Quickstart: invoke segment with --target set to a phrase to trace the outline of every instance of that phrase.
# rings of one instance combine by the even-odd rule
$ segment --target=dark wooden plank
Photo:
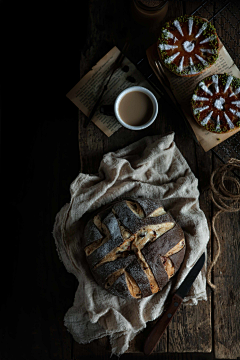
[[[207,18],[205,19],[210,19],[213,15],[217,15],[213,18],[212,22],[216,28],[218,34],[224,45],[238,67],[240,64],[239,59],[240,59],[239,55],[240,49],[237,42],[239,29],[239,8],[236,2],[229,2],[228,6],[223,10],[219,14],[217,14],[227,3],[221,2],[208,2],[194,14],[200,16]],[[221,143],[213,149],[214,153],[225,163],[230,157],[240,158],[239,147],[240,149],[240,133],[238,133]],[[186,6],[187,13],[190,13],[196,9],[197,9],[201,2],[185,2]]]
[[[215,224],[216,230],[219,235],[221,247],[221,253],[215,266],[213,272],[213,283],[217,286],[213,296],[214,302],[214,349],[216,358],[227,359],[234,359],[240,356],[240,325],[240,305],[239,307],[240,299],[239,274],[240,250],[239,246],[240,236],[240,229],[239,212],[235,213],[229,213],[221,214],[217,219]],[[222,164],[219,160],[215,158],[214,163],[215,168]],[[215,254],[217,250],[216,242],[213,239],[213,254]],[[230,191],[234,191],[234,185],[226,184]],[[214,206],[214,214],[218,210]]]
[[[240,53],[238,33],[239,33],[239,3],[235,1],[231,1],[213,20],[213,23],[216,28],[218,35],[222,41],[227,50],[237,66],[239,67],[240,63],[239,57]],[[216,14],[226,3],[222,2],[215,2],[214,6]]]
[[[161,357],[161,360],[214,360],[214,358],[213,354],[205,353],[161,353],[161,356],[157,353],[152,353],[150,358],[154,360],[159,360],[159,357]],[[74,357],[74,360],[82,360],[86,359],[87,360],[92,358],[100,360],[117,360],[118,358],[117,356],[106,353],[104,354],[99,353],[95,356],[93,352],[89,351],[89,355],[79,354],[78,356]],[[142,354],[136,353],[137,354],[131,353],[126,353],[120,356],[120,358],[124,360],[140,360],[148,358]],[[89,348],[90,350],[90,346],[89,344]]]
[[[109,138],[100,133],[98,129],[94,130],[94,124],[87,134],[85,129],[82,128],[82,120],[83,115],[80,115],[79,129],[80,151],[83,164],[83,169],[92,172],[96,171],[101,158],[101,153],[105,153],[108,151],[115,151],[147,135],[160,134],[164,134],[177,128],[175,140],[180,149],[195,173],[197,173],[196,158],[195,150],[189,152],[189,147],[195,149],[194,142],[186,132],[180,131],[185,128],[185,124],[180,120],[174,110],[160,100],[159,103],[159,115],[155,123],[145,131],[133,132],[126,129],[121,129]],[[130,345],[129,352],[141,351],[143,341],[152,324],[148,324],[147,330],[137,336]],[[197,316],[197,312],[193,315],[192,307],[187,307],[188,317],[191,321],[180,325],[185,326],[185,331],[193,333],[192,330],[199,321],[199,317]],[[196,336],[190,349],[183,339],[183,349],[190,351],[198,350],[201,351],[210,351],[209,342],[205,347],[200,345],[201,341],[195,339],[199,337],[199,333],[195,332]],[[181,320],[175,321],[171,335],[172,341],[170,345],[170,352],[178,351],[178,346],[173,345],[178,341],[177,333],[174,328],[185,319],[184,313],[180,313]],[[176,4],[170,6],[168,14],[168,18],[177,16],[183,13],[181,4]],[[158,352],[167,351],[167,331],[156,350]],[[208,330],[202,337],[205,342],[207,337],[210,342],[209,333],[211,330],[209,325]],[[201,314],[206,313],[206,308],[203,304]],[[201,322],[202,329],[206,329],[206,322]],[[210,318],[209,305],[207,315],[208,322]],[[96,160],[92,160],[95,154],[97,155]],[[86,158],[90,152],[90,159]],[[186,139],[188,143],[188,147],[186,147]],[[198,348],[195,347],[197,342]],[[157,36],[157,31],[154,35]],[[77,354],[75,349],[74,354]]]
[[[211,300],[210,291],[208,291],[208,302],[203,301],[199,302],[197,306],[182,305],[182,306],[174,317],[168,329],[169,336],[168,341],[168,352],[191,352],[195,351],[204,352],[212,352],[211,323]],[[211,154],[206,154],[201,147],[197,145],[191,138],[186,138],[179,128],[176,132],[176,142],[179,149],[182,153],[199,181],[199,190],[201,195],[199,200],[201,209],[203,210],[207,218],[208,222],[210,222],[211,212],[211,203],[209,200],[208,192],[204,191],[208,187],[212,166]],[[188,14],[198,7],[201,2],[185,2],[183,11]],[[208,255],[211,248],[209,243],[208,248]]]
[[[83,172],[96,172],[103,154],[109,151],[115,151],[147,135],[157,134],[163,134],[169,131],[175,131],[175,142],[188,162],[194,173],[199,178],[200,205],[206,216],[209,224],[211,217],[211,203],[207,189],[212,169],[212,156],[210,151],[207,155],[197,146],[185,131],[183,131],[185,125],[181,123],[172,109],[160,100],[159,105],[159,115],[157,121],[149,128],[143,131],[135,133],[125,129],[121,129],[109,138],[104,135],[91,123],[87,131],[81,127],[85,116],[80,113],[79,130],[79,143]],[[138,35],[131,49],[127,55],[131,60],[136,62],[143,54],[142,48],[147,46],[154,42],[157,36],[158,29],[151,30],[148,34],[138,25],[129,23],[129,12],[120,23],[110,20],[109,25],[103,22],[104,14],[110,14],[110,10],[103,4],[99,12],[93,11],[93,3],[90,8],[93,31],[97,39],[91,45],[91,50],[82,55],[82,76],[116,43],[121,49],[125,37],[131,32]],[[208,287],[208,301],[199,303],[197,307],[183,306],[177,316],[169,327],[168,351],[173,352],[188,352],[197,351],[206,353],[212,351],[211,306],[211,291]],[[140,352],[145,335],[153,324],[148,324],[147,328],[132,341],[129,349],[129,353]],[[174,3],[170,6],[167,18],[179,15],[179,9],[182,5]],[[214,14],[214,7],[210,4],[201,10],[201,16],[208,18]],[[100,352],[104,353],[104,347],[109,349],[108,339],[102,339],[100,344],[98,339],[94,343],[92,348],[100,346]],[[74,344],[74,353],[76,357],[80,356],[82,349],[87,347],[87,354],[91,353],[90,347]],[[197,7],[201,2],[185,2],[185,12],[189,13]],[[121,13],[123,7],[118,4],[111,7],[112,14]],[[166,351],[166,339],[163,340],[156,352]],[[208,246],[208,265],[211,257],[211,242]],[[184,354],[178,357],[183,358]]]
[[[83,172],[96,172],[103,154],[109,151],[115,151],[147,135],[162,134],[173,130],[174,126],[172,123],[172,118],[175,123],[176,121],[176,113],[160,102],[159,111],[159,115],[154,125],[149,128],[142,131],[134,132],[123,128],[109,138],[108,138],[97,129],[92,123],[87,130],[82,127],[84,119],[84,115],[80,114],[79,129],[79,146]],[[144,55],[147,48],[153,41],[156,41],[156,33],[151,35],[149,39],[149,32],[146,38],[146,30],[137,25],[137,37],[132,44],[129,53],[129,58],[135,62]],[[141,333],[130,344],[129,352],[141,351],[142,344],[145,334]],[[158,352],[167,351],[167,333],[166,333],[158,346],[157,350]],[[84,69],[85,63],[89,64],[85,57],[81,64],[81,75],[88,71]],[[98,39],[99,35],[98,34],[96,42],[92,45],[96,47],[96,52],[101,43],[102,39]],[[80,349],[78,345],[74,345],[74,353],[76,356]],[[119,32],[122,26],[120,23],[118,26],[114,28],[113,32]],[[169,122],[162,121],[167,117],[169,117]],[[131,29],[136,32],[136,25],[134,24],[135,30]],[[94,20],[92,26],[96,23]],[[145,35],[144,40],[142,35]],[[91,156],[88,158],[88,153]],[[92,14],[93,17],[96,14]]]
[[[146,339],[152,328],[156,323],[158,319],[155,320],[147,323],[147,327],[133,339],[130,343],[129,348],[126,353],[130,353],[132,354],[136,353],[143,354],[143,347]],[[160,352],[162,357],[162,354],[167,352],[167,332],[166,330],[156,347],[154,351],[154,353],[159,354]]]
[[[213,322],[214,329],[213,333],[214,339],[214,350],[216,358],[235,358],[240,355],[239,342],[239,294],[237,282],[237,263],[239,260],[239,254],[237,244],[239,240],[239,214],[234,214],[221,215],[217,224],[217,231],[219,232],[222,244],[222,253],[215,268],[213,279],[217,287],[213,296],[214,305]],[[234,3],[230,5],[230,12],[226,10],[221,13],[213,22],[222,41],[233,57],[238,62],[239,58],[234,56],[239,49],[234,44],[236,39],[234,26],[239,26],[239,21],[231,12],[234,6]],[[214,153],[225,162],[232,157],[239,158],[239,133],[214,148]],[[213,170],[222,163],[214,156],[214,163]],[[222,4],[215,4],[215,12],[221,8]],[[213,238],[213,254],[217,251],[216,246]],[[234,231],[232,225],[232,224],[234,224]],[[217,213],[215,208],[214,213]]]
[[[168,350],[171,352],[191,352],[195,351],[204,352],[212,352],[212,342],[211,299],[211,292],[209,288],[207,288],[207,301],[200,301],[197,306],[191,306],[183,305],[173,319],[172,323],[169,327],[169,345]],[[200,146],[196,146],[196,157],[198,168],[198,172],[197,176],[199,181],[199,190],[201,195],[199,199],[200,207],[204,212],[207,218],[210,227],[211,211],[211,201],[209,197],[209,193],[207,189],[209,182],[212,166],[211,152],[208,156]],[[207,249],[208,259],[207,263],[209,264],[211,260],[211,244],[209,241]],[[204,162],[204,168],[202,166]],[[203,168],[206,171],[202,171]]]
[[[224,141],[224,142],[213,149],[214,153],[224,162],[226,162],[231,158],[233,158],[240,159],[240,133],[238,133],[233,136]]]
[[[218,15],[213,19],[213,23],[217,30],[219,36],[230,55],[233,59],[235,63],[239,68],[240,64],[240,49],[238,41],[239,23],[239,10],[238,6],[236,2],[230,2],[230,4]],[[219,158],[224,162],[226,162],[232,157],[240,159],[240,133],[238,133],[223,142],[213,149]],[[220,3],[216,3],[216,12],[225,4]]]

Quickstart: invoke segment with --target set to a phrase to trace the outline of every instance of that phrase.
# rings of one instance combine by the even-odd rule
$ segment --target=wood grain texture
[[[144,354],[146,355],[150,355],[154,350],[158,342],[162,336],[170,322],[173,318],[175,314],[178,310],[182,303],[183,299],[179,296],[176,294],[174,294],[171,300],[170,305],[167,306],[167,308],[159,318],[156,324],[153,328],[151,332],[146,338],[145,342],[144,343]]]
[[[144,343],[147,337],[156,323],[158,319],[154,320],[154,321],[147,323],[147,327],[133,339],[130,343],[129,349],[127,350],[126,354],[128,353],[135,354],[139,354],[143,355],[143,349]],[[167,331],[165,331],[162,337],[157,345],[155,351],[154,349],[154,353],[161,353],[161,357],[163,355],[162,354],[167,352]]]
[[[83,172],[96,172],[100,162],[102,154],[108,151],[115,151],[147,135],[160,134],[164,134],[170,131],[176,131],[175,140],[178,147],[192,168],[195,174],[198,175],[198,165],[196,159],[196,153],[194,140],[190,137],[186,131],[182,132],[179,129],[185,129],[185,125],[182,119],[179,119],[173,108],[160,100],[159,103],[159,114],[157,119],[152,126],[142,131],[134,132],[123,128],[108,138],[104,135],[91,123],[86,130],[82,127],[84,115],[80,115],[79,128],[79,142],[82,165]],[[211,351],[211,332],[210,321],[211,323],[210,298],[207,303],[202,302],[200,316],[197,310],[193,307],[184,306],[173,320],[169,327],[169,340],[167,340],[167,330],[164,334],[155,351],[156,352],[168,352],[167,341],[169,341],[169,352],[199,351],[206,352]],[[130,353],[142,352],[143,342],[155,322],[148,324],[147,329],[133,339],[128,350]],[[167,18],[171,18],[179,14],[183,14],[182,4],[181,3],[169,8]],[[89,63],[89,61],[84,61],[81,66],[81,74],[85,73],[84,65]],[[198,331],[192,331],[198,326],[201,330],[201,337]],[[180,344],[179,331],[183,333]],[[184,334],[193,334],[191,339]],[[199,321],[204,314],[205,321]],[[204,152],[202,150],[200,158],[204,156]],[[208,172],[208,178],[210,175],[211,167]],[[189,152],[189,147],[194,150]],[[186,317],[191,320],[186,322]],[[136,43],[133,48],[132,53],[135,49]],[[189,144],[186,148],[186,140]],[[204,175],[202,179],[207,179]]]
[[[213,296],[211,289],[207,287],[208,300],[200,302],[197,306],[189,306],[183,305],[176,314],[160,342],[152,357],[160,353],[162,358],[181,359],[204,359],[223,358],[233,358],[237,356],[238,346],[233,344],[239,336],[239,325],[232,322],[231,313],[237,317],[237,302],[240,294],[232,291],[227,300],[232,302],[230,307],[222,309],[224,302],[220,300],[223,295],[222,289]],[[147,135],[164,134],[170,131],[174,131],[176,144],[199,181],[200,205],[206,216],[210,229],[213,208],[208,189],[211,174],[218,164],[212,152],[205,153],[200,146],[196,145],[194,141],[188,133],[183,122],[169,105],[160,99],[158,117],[155,123],[144,131],[134,132],[123,128],[108,138],[96,127],[91,123],[87,129],[83,129],[84,114],[79,113],[79,147],[82,166],[80,171],[92,173],[97,172],[103,154],[110,151],[115,151]],[[82,76],[108,51],[116,44],[121,49],[127,36],[131,34],[133,41],[131,47],[128,51],[127,55],[134,63],[140,59],[149,45],[156,41],[159,29],[151,29],[147,32],[145,28],[130,21],[130,16],[128,11],[122,17],[123,9],[129,5],[125,1],[120,4],[111,4],[111,8],[102,2],[98,12],[94,7],[94,2],[90,4],[91,32],[87,39],[88,46],[82,53],[81,63],[80,67]],[[81,354],[97,354],[101,357],[108,358],[110,347],[109,342],[107,338],[95,341],[90,345],[81,346],[74,341],[73,352],[76,359],[81,357]],[[133,339],[127,352],[122,357],[126,360],[130,355],[134,358],[142,353],[144,340],[156,321],[147,324],[147,328]],[[167,15],[166,20],[186,13],[190,13],[200,5],[202,1],[188,2],[172,2]],[[210,3],[201,10],[201,16],[208,18],[220,8],[219,4]],[[227,338],[227,330],[223,333],[218,330],[226,320],[231,329],[232,341]],[[216,150],[220,157],[227,156],[226,151],[218,146]],[[211,260],[212,245],[210,240],[208,247],[208,266]],[[238,156],[239,148],[237,139],[235,152]],[[236,273],[236,268],[232,262],[232,271]],[[224,32],[219,35],[224,43]],[[232,215],[226,215],[226,222],[230,219]],[[237,286],[237,278],[235,274],[234,285]],[[112,20],[117,13],[119,20]],[[224,229],[220,226],[219,230],[221,234]],[[219,273],[223,265],[219,263]],[[214,343],[215,356],[212,352]],[[102,21],[107,17],[109,22]],[[224,285],[228,281],[226,277]],[[172,353],[167,356],[166,352]],[[233,218],[235,224],[237,219]],[[220,309],[218,303],[222,304]]]
[[[215,225],[217,233],[220,234],[221,253],[213,272],[213,282],[216,286],[216,290],[214,292],[214,349],[216,358],[223,359],[234,359],[240,356],[240,326],[240,304],[239,267],[235,264],[240,264],[240,249],[239,245],[240,233],[240,221],[239,212],[235,213],[229,213],[221,214],[216,220]],[[234,191],[234,186],[226,181],[226,186],[230,191]],[[216,243],[213,238],[213,254],[217,252]],[[215,167],[217,167],[221,164],[219,160],[215,158],[214,163]],[[217,210],[214,206],[214,214]]]
[[[234,359],[240,356],[240,344],[239,340],[240,336],[239,331],[240,315],[239,299],[240,301],[239,288],[239,282],[236,267],[233,265],[239,262],[239,246],[237,246],[239,239],[239,214],[229,213],[219,217],[216,225],[216,229],[220,236],[222,250],[221,255],[213,272],[213,282],[217,287],[212,296],[213,306],[212,310],[213,330],[213,350],[216,358]],[[217,30],[219,36],[225,45],[231,56],[234,56],[239,50],[236,43],[236,38],[233,38],[233,26],[239,27],[239,22],[236,18],[236,13],[232,14],[232,3],[228,11],[223,11],[220,16],[212,21]],[[214,152],[220,158],[226,162],[230,157],[240,158],[239,147],[240,135],[239,133],[214,148]],[[216,169],[222,162],[214,155],[212,170]],[[215,13],[219,10],[223,4],[219,3],[213,3]],[[213,255],[217,251],[214,237],[212,241]],[[206,18],[210,16],[211,10],[208,5],[205,11]],[[203,173],[207,166],[202,163],[199,167]],[[215,206],[212,212],[212,216],[217,212]],[[204,177],[209,181],[209,176]],[[238,61],[237,56],[233,60]],[[204,202],[206,205],[207,199]]]
[[[212,352],[212,340],[211,317],[211,293],[210,289],[207,289],[208,300],[206,301],[199,302],[197,306],[188,306],[183,304],[179,311],[174,317],[172,322],[169,326],[168,347],[168,352],[192,352],[196,351],[203,352]],[[193,166],[193,171],[196,171],[195,175],[197,176],[199,183],[198,187],[200,192],[200,196],[199,200],[200,204],[200,208],[204,211],[210,228],[211,212],[211,202],[208,190],[207,190],[212,169],[212,158],[211,153],[206,154],[200,146],[196,145],[194,156],[194,160],[195,166]],[[208,257],[207,262],[209,265],[211,258],[211,245],[209,241],[208,246]]]
[[[239,67],[240,65],[239,57],[240,53],[239,39],[234,35],[237,30],[239,33],[239,4],[235,2],[231,2],[228,6],[226,11],[221,12],[221,16],[217,16],[213,21],[215,27],[219,36],[236,65]],[[221,144],[220,144],[213,149],[219,158],[225,162],[232,157],[240,159],[240,132],[226,140]],[[216,13],[223,5],[221,2],[217,2],[214,6]]]
[[[196,306],[188,306],[183,304],[169,326],[168,331],[168,352],[194,352],[198,351],[207,353],[212,351],[211,320],[211,300],[210,291],[208,291],[208,298],[207,302],[203,301]],[[187,161],[195,175],[198,179],[199,183],[198,187],[201,195],[199,200],[201,209],[203,210],[209,223],[211,216],[211,203],[207,189],[209,184],[210,177],[212,169],[212,158],[211,153],[205,153],[202,148],[191,139],[186,140],[183,136],[179,136],[179,142],[176,138],[176,143],[179,149]],[[196,3],[185,2],[183,10],[184,13],[190,13],[199,5]],[[211,246],[208,243],[208,258],[210,255]],[[185,145],[187,141],[188,146]]]
[[[73,303],[78,283],[74,276],[67,272],[57,253],[52,233],[56,213],[70,200],[69,187],[80,171],[88,173],[96,173],[104,153],[117,150],[145,136],[175,131],[175,142],[199,181],[200,205],[210,225],[212,216],[215,211],[209,197],[208,188],[211,171],[220,164],[214,153],[204,153],[188,134],[184,123],[167,103],[160,101],[158,118],[154,125],[145,131],[136,133],[122,129],[108,139],[93,123],[84,131],[81,126],[84,117],[70,101],[65,95],[93,65],[115,45],[121,49],[130,34],[133,40],[127,55],[134,63],[145,55],[146,48],[157,40],[158,28],[147,29],[131,21],[128,1],[91,0],[82,2],[78,11],[79,3],[47,4],[47,8],[32,2],[30,15],[28,5],[22,2],[2,2],[1,14],[5,21],[1,21],[4,35],[1,43],[5,60],[3,66],[6,81],[3,81],[3,150],[1,154],[2,178],[2,189],[4,216],[2,229],[8,232],[8,237],[2,236],[2,303],[0,335],[1,339],[0,358],[10,360],[20,359],[51,360],[55,359],[74,360],[80,359],[117,360],[116,356],[111,357],[109,338],[103,338],[84,345],[78,344],[64,326],[64,316]],[[240,320],[239,267],[239,218],[237,214],[228,214],[216,224],[222,244],[222,252],[211,279],[217,286],[215,293],[207,286],[208,301],[192,307],[183,306],[159,344],[151,359],[172,360],[214,360],[218,358],[233,359],[239,357]],[[240,51],[239,40],[233,25],[239,27],[239,9],[238,1],[231,1],[230,8],[235,14],[225,12],[218,17],[218,22],[223,25],[223,29],[214,21],[220,37],[231,55]],[[144,341],[154,322],[151,322],[131,343],[128,352],[122,356],[121,360],[145,359],[142,350]],[[214,149],[220,157],[226,159],[231,156],[239,157],[239,133]],[[202,1],[172,2],[167,18],[195,9]],[[209,1],[200,12],[209,19],[212,10],[217,11],[226,1]],[[208,265],[215,245],[208,243]],[[240,57],[236,56],[235,61],[238,66]],[[79,149],[81,157],[81,167],[79,159]],[[79,75],[79,58],[81,71]],[[233,151],[229,152],[231,143]]]

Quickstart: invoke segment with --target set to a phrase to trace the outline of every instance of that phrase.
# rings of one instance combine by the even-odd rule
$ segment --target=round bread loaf
[[[84,242],[83,244],[88,264],[97,283],[111,293],[118,296],[126,298],[135,298],[140,299],[161,291],[171,278],[178,270],[183,260],[185,253],[185,240],[183,231],[180,226],[176,223],[170,214],[165,211],[163,207],[159,202],[146,199],[132,199],[120,201],[114,203],[91,218],[87,223],[84,230]]]
[[[218,57],[220,43],[215,29],[211,23],[201,17],[185,15],[177,18],[168,22],[162,27],[158,41],[158,51],[161,63],[165,66],[172,72],[179,76],[188,77],[198,75],[214,64]]]
[[[191,107],[192,113],[197,123],[202,127],[211,132],[218,133],[227,133],[240,127],[240,79],[226,73],[224,74],[215,74],[204,79],[198,84],[194,91],[191,102]]]

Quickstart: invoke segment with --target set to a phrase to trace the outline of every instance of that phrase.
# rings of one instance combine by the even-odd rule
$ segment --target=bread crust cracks
[[[105,218],[101,213],[93,218],[93,223],[99,231],[98,238],[101,232],[102,238],[97,239],[85,247],[86,255],[93,272],[95,271],[99,280],[104,276],[106,266],[110,275],[105,276],[104,283],[101,279],[102,286],[104,284],[105,289],[116,295],[125,296],[129,291],[129,296],[138,299],[156,293],[162,289],[178,269],[182,261],[185,251],[182,252],[185,246],[185,241],[182,229],[175,223],[173,219],[158,202],[143,199],[137,200],[126,200],[113,205],[113,207]],[[115,260],[120,264],[121,268],[114,267]],[[179,251],[180,257],[176,255]],[[109,272],[113,269],[112,273]]]

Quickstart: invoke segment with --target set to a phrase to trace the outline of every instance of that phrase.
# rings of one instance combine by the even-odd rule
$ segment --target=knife
[[[165,330],[171,321],[174,315],[180,306],[184,298],[188,293],[192,285],[203,266],[205,261],[205,253],[203,253],[199,259],[190,271],[189,273],[172,298],[171,304],[169,306],[157,322],[148,336],[145,342],[144,347],[144,355],[150,355],[153,351],[161,338]]]

